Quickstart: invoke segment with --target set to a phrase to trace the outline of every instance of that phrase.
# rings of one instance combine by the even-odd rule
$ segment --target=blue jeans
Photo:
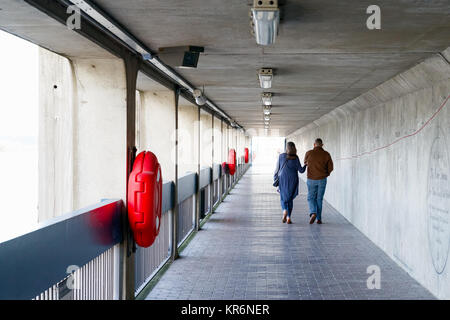
[[[293,209],[293,200],[291,200],[285,201],[281,200],[281,206],[283,211],[286,210],[288,214],[287,213],[287,217],[291,218],[291,214]]]
[[[315,212],[318,220],[322,220],[321,216],[322,212],[323,200],[326,188],[327,182],[327,178],[320,180],[315,180],[307,179],[308,195],[308,201],[310,212],[310,217]]]

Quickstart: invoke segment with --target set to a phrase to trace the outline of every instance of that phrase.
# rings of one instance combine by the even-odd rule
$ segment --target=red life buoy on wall
[[[222,171],[224,175],[229,174],[229,167],[227,163],[225,162],[223,162],[222,165]]]
[[[249,163],[249,149],[247,148],[245,148],[244,153],[245,163]]]
[[[236,170],[236,151],[233,149],[232,148],[229,152],[228,164],[229,168],[230,175],[234,175]]]
[[[142,247],[148,247],[152,245],[159,233],[161,219],[162,201],[162,182],[161,167],[155,155],[151,152],[142,152],[136,158],[128,183],[128,217],[131,229],[132,229],[136,243]]]

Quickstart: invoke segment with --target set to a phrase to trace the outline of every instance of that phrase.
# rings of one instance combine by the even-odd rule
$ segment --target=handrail
[[[177,203],[179,204],[193,195],[196,194],[197,190],[197,173],[189,173],[184,176],[180,177],[178,180],[178,196]]]
[[[122,200],[105,200],[100,203],[53,219],[45,223],[41,223],[36,229],[29,233],[7,241],[0,244],[0,299],[31,299],[68,277],[73,270],[69,271],[68,268],[72,266],[84,266],[122,241],[122,222],[121,216],[124,211],[124,205]],[[175,185],[172,180],[163,184],[162,207],[163,213],[170,212],[173,208],[194,195],[199,191],[224,176],[220,164],[216,164],[212,167],[203,168],[199,173],[189,173],[178,179],[178,199],[175,199]],[[243,169],[237,175],[243,174]]]
[[[175,205],[175,185],[173,181],[168,182],[163,184],[162,205],[162,213],[165,213],[173,209]]]
[[[222,177],[223,171],[222,173],[222,168],[220,164],[214,164],[213,169],[213,176],[212,180],[214,181],[217,180]]]
[[[205,167],[200,170],[199,179],[199,188],[200,190],[203,189],[209,185],[212,181],[212,172],[211,174],[212,168],[210,167]]]
[[[121,241],[122,237],[121,212],[123,208],[123,200],[108,200],[97,204],[51,220],[38,226],[35,230],[31,232],[0,244],[0,256],[2,260],[0,264],[0,300],[7,299],[31,299],[68,276],[68,267],[73,266],[83,266]]]

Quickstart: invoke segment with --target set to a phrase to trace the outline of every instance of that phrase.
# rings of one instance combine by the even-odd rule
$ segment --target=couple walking
[[[323,149],[323,141],[320,139],[316,139],[313,149],[307,152],[304,159],[305,166],[302,166],[298,157],[296,148],[294,142],[288,142],[286,148],[286,153],[280,154],[273,179],[278,182],[278,190],[280,194],[282,210],[283,210],[283,223],[292,224],[291,215],[293,208],[293,201],[298,194],[299,183],[298,172],[303,173],[307,170],[308,201],[310,213],[310,224],[312,224],[317,220],[317,224],[322,224],[322,204],[327,182],[327,178],[333,170],[333,162],[329,153]]]

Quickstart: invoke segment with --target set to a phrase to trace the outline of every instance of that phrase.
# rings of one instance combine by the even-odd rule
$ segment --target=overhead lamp
[[[197,89],[196,88],[193,92],[193,95],[197,104],[201,106],[206,104],[207,101],[201,90]]]
[[[269,89],[272,87],[273,75],[273,69],[269,68],[261,68],[258,74],[261,88],[264,89]]]
[[[265,121],[270,121],[270,116],[267,116],[267,114],[264,118]]]
[[[264,106],[264,115],[269,116],[270,116],[271,112],[271,108],[270,106],[266,106],[265,108]]]
[[[277,0],[255,0],[251,11],[253,22],[255,35],[257,44],[262,45],[270,45],[274,43],[278,33],[278,29],[280,18],[280,13]]]
[[[272,104],[272,93],[263,93],[261,97],[262,99],[263,104],[266,106],[271,106]]]

